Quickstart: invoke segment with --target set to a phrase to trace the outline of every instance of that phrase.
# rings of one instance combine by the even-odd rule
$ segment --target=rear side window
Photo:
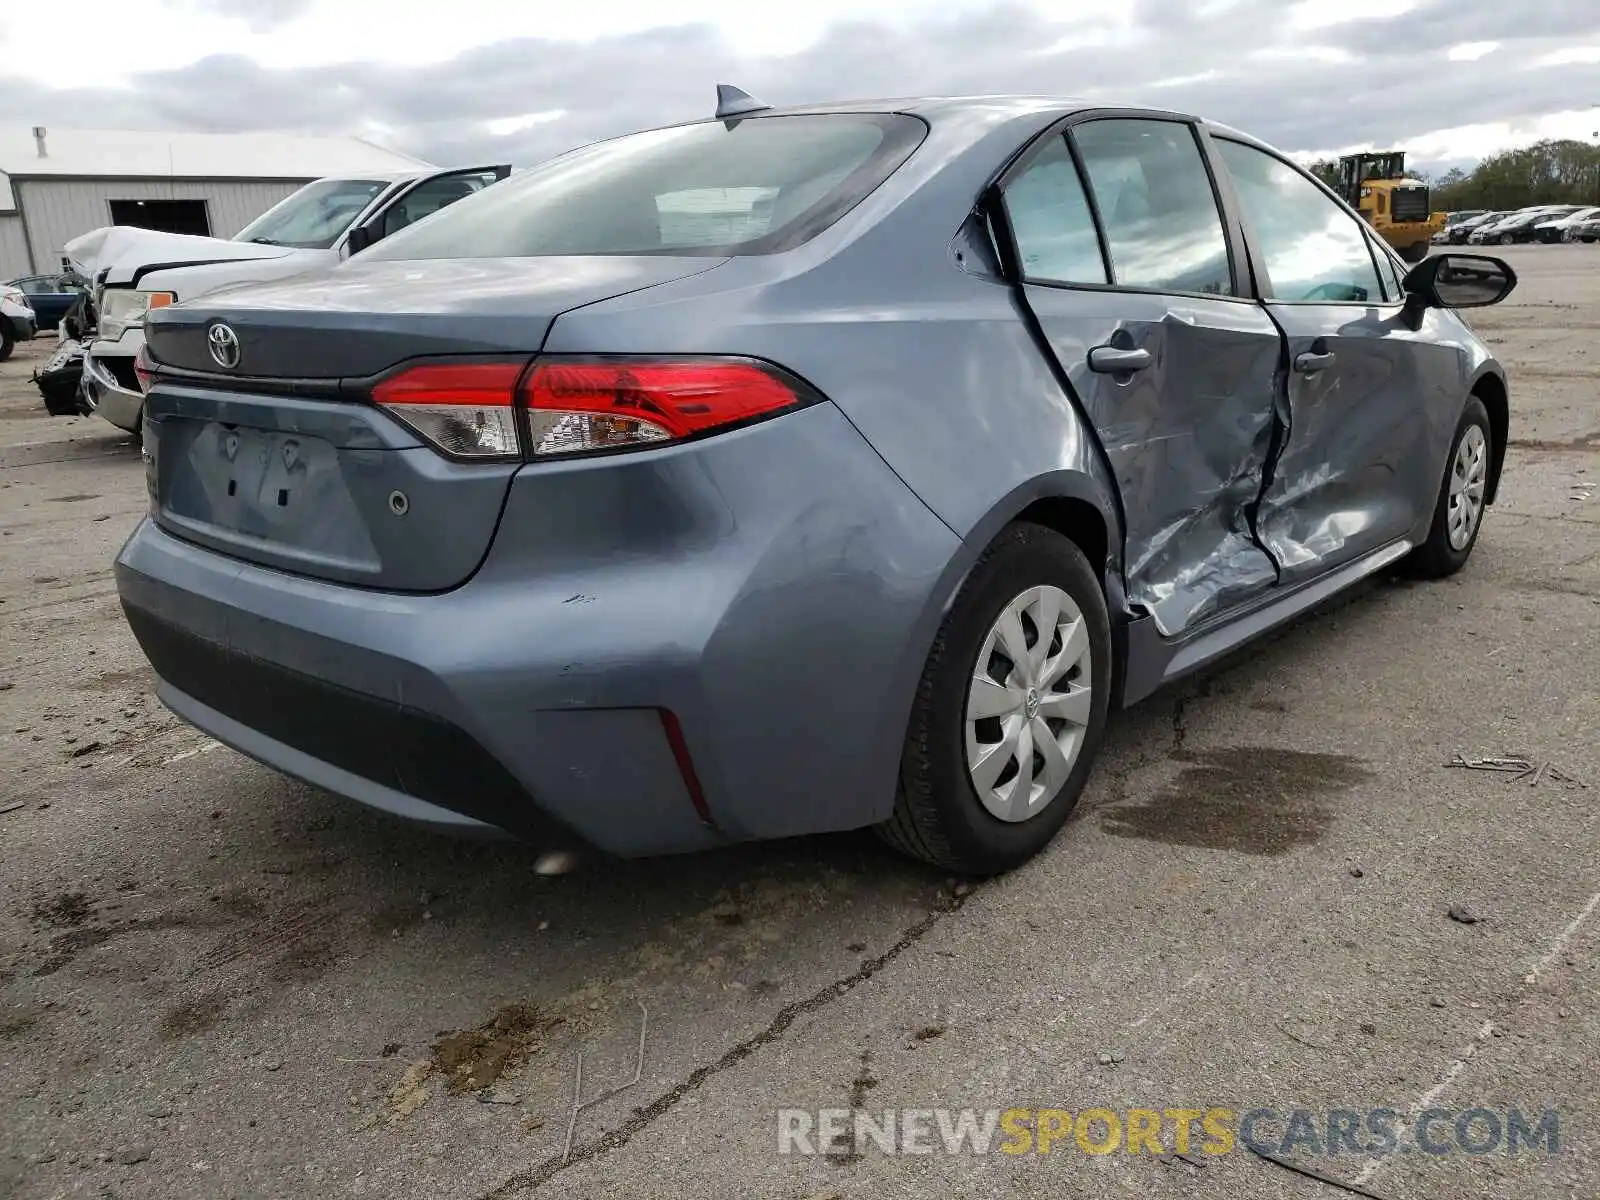
[[[1031,281],[1101,284],[1108,283],[1100,246],[1082,183],[1063,138],[1057,137],[1034,157],[1025,170],[1004,189],[1004,204],[1017,246],[1023,277]]]
[[[364,255],[364,259],[412,259],[578,255],[749,255],[786,250],[815,236],[859,202],[910,156],[927,131],[920,119],[896,114],[810,114],[700,123],[632,135],[577,150],[456,203],[431,220],[395,234]]]
[[[1315,303],[1379,303],[1383,297],[1373,257],[1358,219],[1293,167],[1262,150],[1226,139],[1215,142],[1232,178],[1244,213],[1254,230],[1275,299]]]
[[[1180,122],[1142,119],[1092,120],[1070,131],[1081,155],[1106,235],[1115,285],[1151,291],[1232,295],[1234,290],[1226,240],[1213,188],[1191,128]]]

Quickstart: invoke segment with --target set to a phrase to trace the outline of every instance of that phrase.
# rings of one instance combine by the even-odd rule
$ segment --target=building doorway
[[[206,200],[110,200],[109,204],[112,224],[120,226],[132,226],[163,232],[209,236],[210,230]]]

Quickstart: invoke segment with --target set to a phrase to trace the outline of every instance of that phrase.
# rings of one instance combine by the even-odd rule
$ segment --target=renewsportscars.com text
[[[1005,1109],[886,1109],[873,1112],[840,1108],[777,1110],[777,1137],[779,1154],[824,1155],[887,1155],[968,1154],[1045,1155],[1056,1152],[1096,1155],[1123,1153],[1226,1155],[1241,1146],[1275,1155],[1379,1156],[1417,1152],[1436,1155],[1538,1152],[1553,1154],[1560,1152],[1560,1119],[1557,1110],[1426,1109],[1409,1123],[1397,1109],[1350,1110],[1191,1108],[1066,1109],[1013,1107]]]

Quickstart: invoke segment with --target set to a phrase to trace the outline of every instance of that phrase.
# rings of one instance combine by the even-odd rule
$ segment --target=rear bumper
[[[578,840],[622,856],[692,850],[732,841],[858,827],[888,816],[911,697],[947,591],[958,541],[880,461],[832,405],[824,404],[761,425],[663,452],[526,467],[515,479],[489,555],[471,580],[446,594],[392,594],[333,584],[251,565],[182,540],[145,520],[118,556],[117,581],[129,623],[161,679],[161,698],[183,718],[256,759],[343,795],[414,820],[469,829],[491,826],[542,844]],[[661,713],[674,714],[711,821],[701,819]]]
[[[372,807],[417,823],[453,833],[499,837],[506,832],[498,827],[422,800],[316,758],[240,722],[163,682],[158,688],[158,698],[176,714],[240,752],[277,767],[285,773],[351,797]]]

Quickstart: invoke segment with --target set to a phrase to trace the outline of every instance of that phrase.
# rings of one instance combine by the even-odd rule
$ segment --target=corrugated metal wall
[[[0,214],[0,280],[9,279],[29,273],[29,264],[26,241],[20,216],[14,213]]]
[[[73,180],[13,179],[19,207],[26,219],[27,235],[38,271],[48,271],[57,268],[65,242],[85,232],[111,224],[109,201],[118,200],[196,199],[206,200],[212,236],[230,237],[267,209],[301,186],[300,182],[176,180]],[[25,259],[18,271],[27,269]]]

